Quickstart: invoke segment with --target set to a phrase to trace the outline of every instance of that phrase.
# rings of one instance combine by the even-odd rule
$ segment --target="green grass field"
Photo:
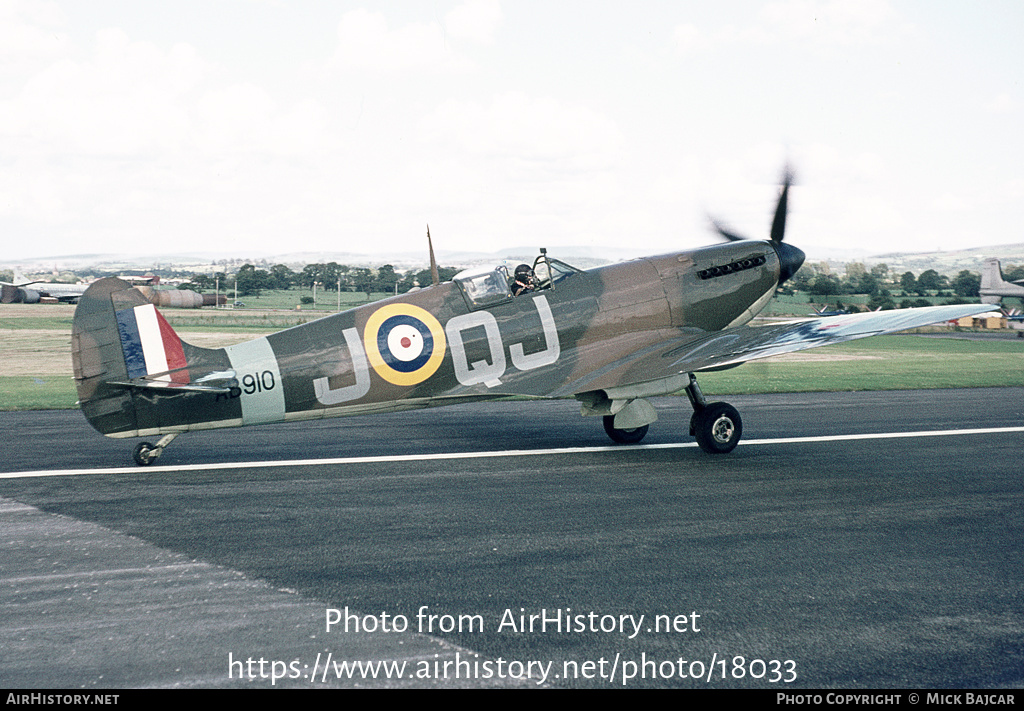
[[[1009,386],[1024,386],[1024,339],[967,340],[951,338],[927,338],[910,334],[875,337],[745,364],[733,370],[701,374],[699,383],[709,398],[730,394],[823,391]],[[58,305],[0,305],[0,410],[74,408],[77,398],[71,371],[70,332],[73,307]],[[308,311],[263,311],[247,308],[232,310],[163,310],[170,323],[182,334],[194,334],[196,345],[217,346],[249,339],[325,315]]]
[[[70,409],[76,408],[77,395],[73,378],[69,376],[60,377],[50,376],[43,378],[27,376],[0,376],[0,411],[19,410]]]

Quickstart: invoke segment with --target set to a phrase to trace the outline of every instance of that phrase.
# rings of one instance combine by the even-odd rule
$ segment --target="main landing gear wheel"
[[[707,403],[693,373],[689,373],[689,385],[684,389],[689,398],[694,410],[690,423],[690,434],[695,437],[699,446],[704,452],[712,454],[722,454],[731,452],[737,445],[742,435],[742,423],[738,411],[726,402]]]
[[[621,444],[636,444],[643,440],[649,429],[649,425],[644,425],[640,427],[628,429],[616,429],[614,426],[614,415],[605,415],[603,419],[604,428],[609,437],[615,442]]]
[[[703,452],[714,454],[721,454],[730,452],[737,446],[742,434],[742,423],[738,411],[728,403],[722,402],[715,402],[694,413],[691,419],[691,430]]]

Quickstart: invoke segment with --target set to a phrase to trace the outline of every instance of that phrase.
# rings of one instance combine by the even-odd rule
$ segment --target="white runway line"
[[[646,445],[616,445],[528,450],[515,450],[376,456],[295,460],[215,463],[165,466],[54,470],[0,473],[0,479],[113,474],[135,474],[169,472],[226,470],[252,468],[272,468],[406,462],[536,456],[566,455],[647,450],[675,449],[697,447],[695,442]],[[912,438],[965,436],[978,435],[1024,433],[1024,427],[989,428],[836,435],[764,439],[741,440],[738,446],[764,446],[786,444]]]

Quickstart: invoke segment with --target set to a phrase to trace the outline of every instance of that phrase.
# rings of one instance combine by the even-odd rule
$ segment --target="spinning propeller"
[[[803,264],[805,257],[804,252],[798,248],[784,243],[785,226],[788,209],[788,193],[793,177],[792,172],[788,167],[784,174],[782,190],[776,208],[771,228],[770,237],[771,242],[779,257],[780,267],[779,284],[792,277]],[[728,241],[744,241],[749,239],[728,230],[719,222],[712,220],[713,225],[718,233]]]

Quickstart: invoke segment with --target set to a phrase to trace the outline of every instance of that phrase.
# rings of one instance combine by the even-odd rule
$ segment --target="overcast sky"
[[[438,250],[490,250],[513,246],[576,245],[627,247],[642,255],[714,242],[706,221],[710,213],[752,238],[766,238],[782,169],[789,160],[796,171],[787,240],[805,249],[855,247],[877,252],[952,249],[1024,241],[1024,41],[1024,2],[1008,1],[782,0],[776,2],[485,0],[340,1],[213,0],[161,2],[0,0],[0,260],[103,252],[162,253],[204,250],[245,256],[315,250],[374,252],[423,250],[427,222]]]

